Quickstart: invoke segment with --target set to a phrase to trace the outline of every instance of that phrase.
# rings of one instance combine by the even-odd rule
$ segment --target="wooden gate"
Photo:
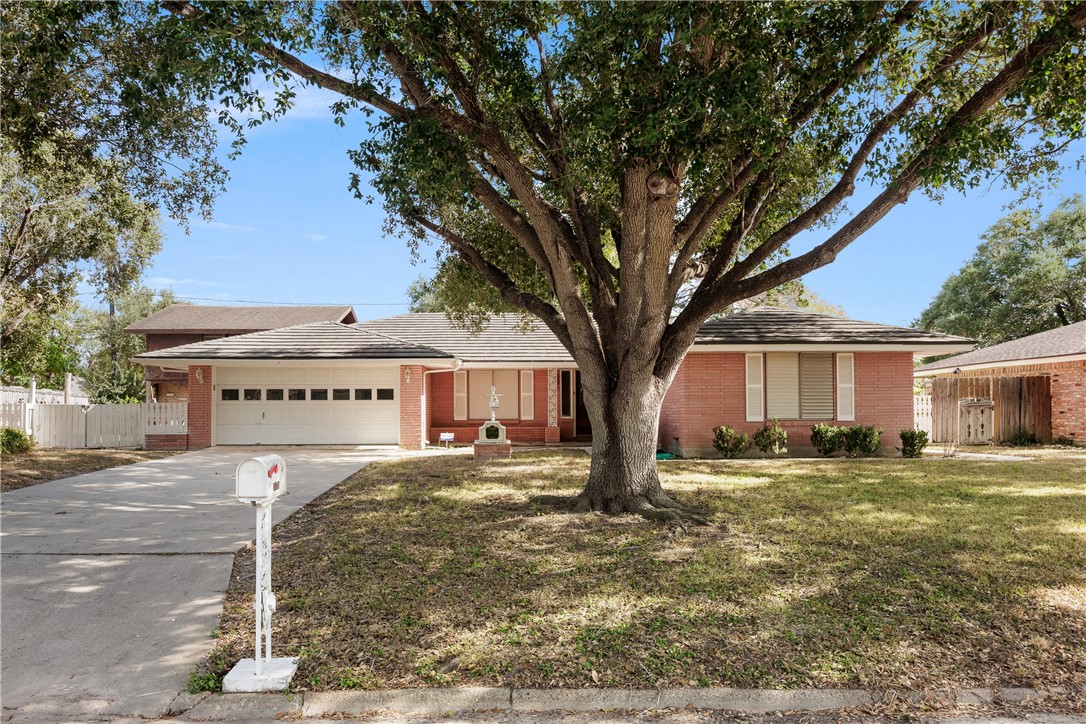
[[[1051,441],[1051,397],[1050,378],[1046,376],[1023,377],[935,378],[932,385],[932,442],[966,442],[959,438],[960,401],[968,399],[990,399],[993,403],[991,430],[991,440],[1008,441],[1020,433],[1034,434],[1044,442]]]

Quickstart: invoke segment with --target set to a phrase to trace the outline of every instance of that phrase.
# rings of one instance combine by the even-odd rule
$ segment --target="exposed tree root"
[[[649,520],[663,522],[686,529],[688,524],[701,525],[710,525],[706,517],[707,511],[684,505],[662,492],[649,496],[631,496],[624,498],[603,499],[590,497],[583,492],[575,497],[552,495],[537,495],[530,498],[532,505],[556,509],[564,509],[574,513],[601,512],[610,515],[633,514],[639,515]]]

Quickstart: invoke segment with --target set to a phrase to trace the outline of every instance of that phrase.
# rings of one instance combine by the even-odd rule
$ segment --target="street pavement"
[[[254,539],[255,511],[233,498],[235,469],[243,459],[275,451],[286,459],[288,493],[273,505],[275,523],[372,461],[411,454],[394,447],[324,448],[282,446],[213,448],[59,480],[3,494],[0,503],[0,698],[5,718],[14,714],[42,721],[85,720],[102,716],[159,717],[187,685],[188,674],[212,646],[211,631],[217,626],[235,552]]]

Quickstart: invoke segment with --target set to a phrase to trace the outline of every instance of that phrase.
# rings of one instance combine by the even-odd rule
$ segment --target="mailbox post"
[[[287,688],[299,662],[296,658],[271,658],[271,619],[277,605],[271,584],[271,553],[272,505],[277,498],[286,492],[286,477],[285,462],[280,455],[270,454],[245,460],[238,466],[236,474],[236,496],[239,501],[253,506],[256,510],[255,591],[254,603],[255,619],[255,655],[253,659],[243,659],[223,678],[223,692],[255,692],[280,691]]]

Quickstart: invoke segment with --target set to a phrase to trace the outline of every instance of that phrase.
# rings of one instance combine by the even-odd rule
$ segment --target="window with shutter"
[[[800,415],[799,370],[798,353],[767,353],[765,367],[766,414],[769,418],[798,419]]]
[[[839,353],[837,357],[837,420],[842,421],[855,421],[855,392],[854,369],[854,353]]]
[[[519,407],[518,370],[469,370],[468,375],[468,410],[470,419],[477,420],[489,419],[491,414],[490,405],[491,386],[495,387],[498,395],[499,405],[496,411],[496,417],[500,420],[517,420]]]
[[[799,358],[800,400],[800,419],[833,419],[833,353],[800,353]]]
[[[456,371],[453,376],[454,378],[453,403],[454,407],[453,414],[454,420],[467,420],[467,388],[468,384],[466,371]]]
[[[520,418],[523,420],[534,420],[534,372],[531,370],[524,370],[520,372]]]
[[[763,399],[763,383],[762,354],[746,354],[746,421],[756,422],[764,420]]]

